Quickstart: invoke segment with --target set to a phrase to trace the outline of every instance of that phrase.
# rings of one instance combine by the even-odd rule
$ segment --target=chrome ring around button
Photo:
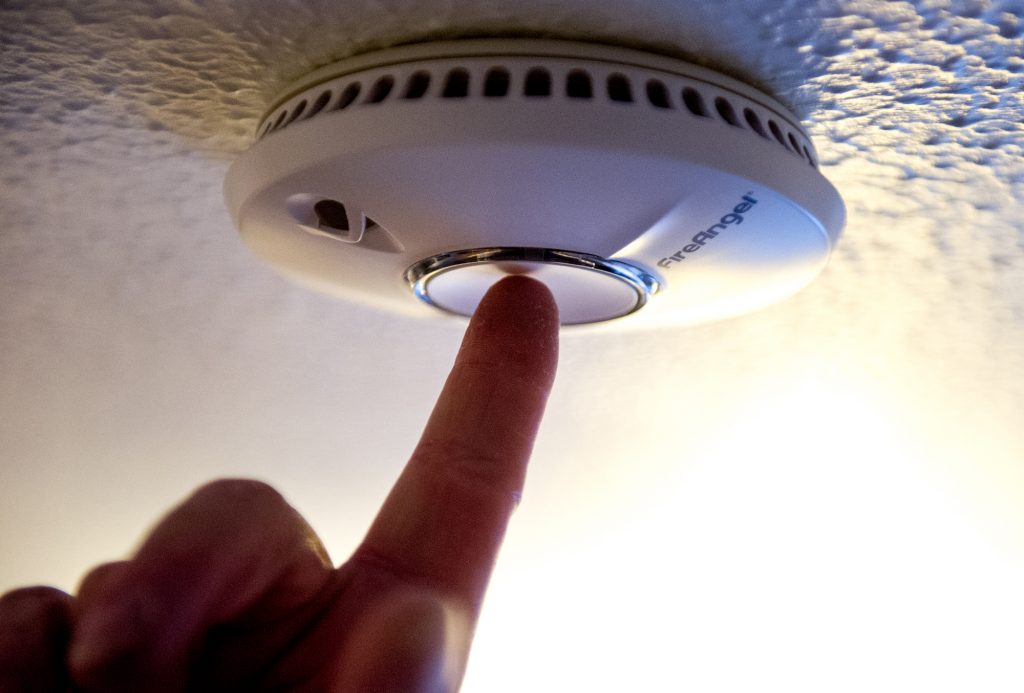
[[[565,287],[565,273],[559,269],[560,276],[548,284],[558,301],[564,324],[584,324],[622,317],[638,310],[661,288],[656,277],[633,265],[587,253],[543,248],[517,247],[494,247],[451,251],[426,258],[409,267],[404,274],[404,278],[416,296],[426,304],[447,312],[465,316],[471,314],[482,294],[484,285],[498,280],[503,272],[495,271],[492,277],[474,277],[474,286],[468,288],[463,307],[457,307],[432,295],[429,286],[432,281],[454,270],[467,268],[506,267],[505,274],[519,273],[544,275],[547,268],[570,268],[587,271],[587,275],[568,274],[577,278],[569,282],[570,291],[578,299],[582,292],[589,294],[594,282],[594,275],[615,280],[614,285],[627,287],[632,292],[624,303],[623,294],[617,289],[611,289],[619,305],[608,311],[602,311],[593,306],[578,311],[570,297],[559,291],[559,286]],[[605,295],[609,286],[608,282],[598,281],[598,291],[603,286]],[[573,286],[581,283],[590,283],[591,287]],[[538,280],[545,281],[545,276],[538,276]],[[460,273],[459,277],[469,277]]]

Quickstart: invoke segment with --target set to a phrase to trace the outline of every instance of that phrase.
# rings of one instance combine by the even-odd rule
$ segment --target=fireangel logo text
[[[689,254],[696,252],[717,236],[730,225],[737,225],[743,222],[745,214],[751,210],[759,201],[753,197],[753,191],[742,196],[742,201],[735,206],[732,211],[721,217],[718,222],[701,231],[692,237],[689,243],[671,255],[663,258],[658,261],[659,266],[666,269],[670,269],[676,264],[686,259]]]

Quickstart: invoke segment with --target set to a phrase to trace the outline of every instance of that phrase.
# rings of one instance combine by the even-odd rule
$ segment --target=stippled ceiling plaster
[[[803,294],[759,314],[696,329],[564,338],[560,377],[536,453],[527,494],[499,569],[466,690],[738,690],[782,685],[792,690],[1021,690],[1020,631],[1008,638],[998,627],[1024,618],[1024,417],[1024,2],[973,2],[627,2],[621,1],[203,2],[85,2],[4,2],[1,18],[0,155],[0,588],[45,580],[70,588],[87,565],[122,554],[162,508],[202,480],[229,474],[268,478],[309,516],[339,559],[356,542],[416,438],[459,340],[459,325],[415,322],[309,294],[263,268],[236,240],[219,195],[226,165],[245,146],[264,105],[289,80],[334,59],[399,42],[494,34],[586,38],[681,55],[731,73],[776,94],[803,116],[818,145],[823,170],[848,202],[847,233],[825,274]],[[519,642],[515,673],[502,668],[500,633],[525,633],[543,615],[546,633]]]

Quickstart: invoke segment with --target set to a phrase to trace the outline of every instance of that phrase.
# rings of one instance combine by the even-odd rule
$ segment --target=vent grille
[[[618,107],[639,107],[679,115],[683,127],[688,117],[718,121],[777,145],[816,168],[818,164],[811,141],[785,116],[751,99],[708,82],[658,70],[610,63],[579,64],[565,59],[529,59],[520,57],[503,61],[478,57],[464,60],[442,59],[370,69],[338,77],[298,93],[269,112],[257,130],[257,140],[317,116],[351,108],[372,108],[391,101],[406,102],[439,99],[454,101],[516,99],[528,102],[540,102],[556,98],[585,102],[605,101]]]

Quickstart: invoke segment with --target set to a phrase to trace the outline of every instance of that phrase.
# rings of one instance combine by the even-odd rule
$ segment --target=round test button
[[[658,288],[657,280],[640,269],[627,264],[584,253],[534,248],[487,248],[452,252],[431,257],[415,264],[407,270],[405,277],[416,296],[428,304],[447,312],[468,316],[472,314],[488,289],[499,280],[511,274],[525,274],[545,284],[552,293],[557,303],[562,324],[579,324],[605,321],[632,313],[639,309]]]

